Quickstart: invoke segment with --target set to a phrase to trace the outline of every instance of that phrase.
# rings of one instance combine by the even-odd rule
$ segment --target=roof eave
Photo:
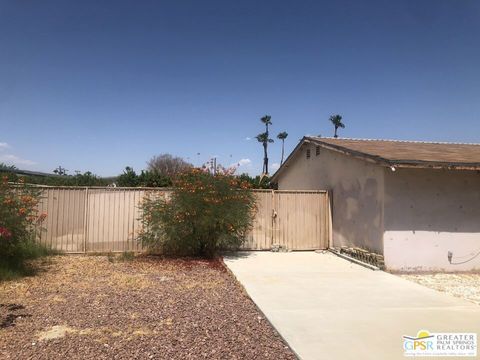
[[[423,161],[401,160],[399,161],[391,160],[391,166],[402,168],[414,168],[437,169],[455,170],[459,170],[480,171],[480,163],[459,163],[445,162],[427,161]]]

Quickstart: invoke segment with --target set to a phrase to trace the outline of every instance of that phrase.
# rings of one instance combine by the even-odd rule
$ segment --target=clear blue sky
[[[261,171],[262,147],[254,140],[248,140],[263,130],[259,118],[266,113],[272,115],[272,134],[287,130],[287,154],[304,134],[333,135],[328,116],[334,113],[342,114],[347,127],[340,134],[346,137],[480,142],[480,0],[344,1],[181,1],[36,1],[0,0],[0,161],[14,163],[20,168],[49,171],[60,165],[70,170],[92,171],[103,176],[119,174],[127,164],[140,171],[152,155],[166,152],[184,157],[198,164],[217,154],[219,162],[228,165],[244,158],[252,162],[239,169],[254,174]],[[271,163],[279,163],[280,145],[278,140],[270,149]]]

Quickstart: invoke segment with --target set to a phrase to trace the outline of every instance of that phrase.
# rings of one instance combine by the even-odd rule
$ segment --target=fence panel
[[[147,191],[139,189],[106,188],[108,189],[88,189],[87,216],[87,231],[86,252],[104,252],[111,251],[115,252],[132,251],[140,251],[143,249],[136,239],[141,226],[141,212],[140,208],[141,202]],[[168,193],[168,190],[149,190],[148,192],[163,197]]]
[[[272,216],[273,210],[273,192],[268,190],[264,191],[255,191],[256,199],[256,212],[252,228],[243,246],[243,249],[248,250],[267,250],[271,249],[273,238],[273,220]]]
[[[167,189],[120,188],[54,188],[42,187],[43,195],[38,210],[48,214],[40,239],[41,244],[69,253],[141,251],[143,249],[136,239],[141,226],[141,202],[146,194],[167,198],[172,191]],[[276,244],[290,250],[307,250],[327,248],[330,234],[329,207],[328,193],[324,191],[288,191],[258,190],[255,193],[257,200],[257,210],[252,228],[242,249],[251,250],[269,250]]]
[[[83,252],[84,250],[85,230],[85,189],[80,189],[76,188],[72,189],[58,188],[44,188],[42,191],[42,197],[39,206],[39,211],[48,214],[44,225],[44,229],[40,231],[40,242],[45,245],[56,249],[70,253]]]

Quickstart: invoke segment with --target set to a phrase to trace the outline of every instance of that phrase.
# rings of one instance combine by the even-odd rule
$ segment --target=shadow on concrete
[[[258,251],[251,251],[242,250],[238,251],[226,251],[221,254],[223,258],[234,259],[242,259],[249,258],[257,256]]]

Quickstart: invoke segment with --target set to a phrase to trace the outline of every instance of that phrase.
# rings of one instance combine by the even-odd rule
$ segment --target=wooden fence
[[[141,226],[140,218],[141,216],[140,203],[143,197],[149,193],[164,197],[170,196],[170,189],[121,188],[98,188],[42,187],[43,197],[38,210],[48,214],[40,235],[40,242],[55,249],[70,253],[139,251],[143,249],[136,239]],[[286,191],[258,190],[254,193],[257,198],[257,210],[253,227],[244,245],[244,249],[255,250],[268,250],[276,245],[291,250],[301,250],[324,249],[328,247],[331,234],[329,197],[327,191]]]

